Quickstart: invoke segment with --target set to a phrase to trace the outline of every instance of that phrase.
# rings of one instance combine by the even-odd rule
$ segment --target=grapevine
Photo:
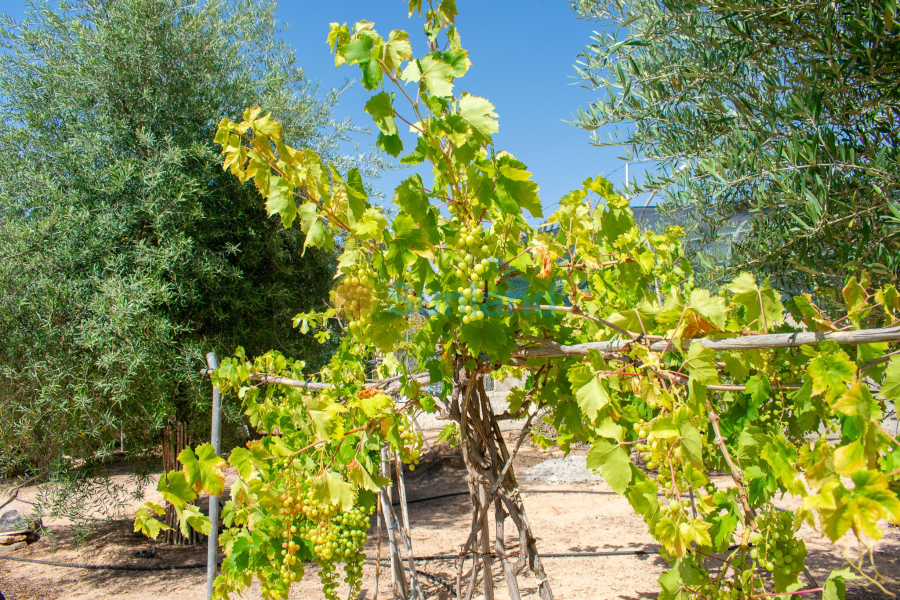
[[[214,385],[239,400],[249,422],[264,436],[230,452],[229,463],[239,474],[223,513],[225,561],[215,589],[220,598],[245,589],[251,575],[262,581],[266,597],[285,597],[307,560],[319,563],[325,597],[334,598],[342,578],[351,593],[359,588],[367,521],[389,480],[379,475],[383,448],[414,468],[423,449],[414,421],[417,412],[439,412],[453,423],[445,432],[462,450],[473,511],[472,528],[460,554],[459,572],[469,560],[470,585],[495,586],[492,562],[498,560],[511,597],[519,597],[518,576],[530,570],[542,600],[553,597],[512,466],[521,440],[542,419],[555,437],[531,436],[534,443],[566,449],[577,443],[591,445],[587,461],[641,515],[672,567],[660,578],[661,600],[748,598],[762,594],[803,591],[807,551],[794,533],[803,522],[835,543],[849,535],[869,549],[883,536],[879,521],[900,522],[900,443],[880,425],[886,410],[900,398],[900,294],[891,286],[873,290],[865,272],[846,280],[844,315],[826,315],[808,294],[788,298],[747,272],[717,290],[696,288],[678,227],[655,233],[638,227],[627,201],[602,177],[588,179],[561,200],[544,228],[532,229],[523,215],[542,217],[539,189],[524,164],[492,145],[498,117],[488,100],[455,88],[471,64],[455,25],[455,2],[410,3],[411,13],[424,13],[430,52],[416,58],[407,32],[394,30],[383,38],[370,22],[332,26],[328,37],[338,66],[359,66],[364,87],[374,94],[365,105],[379,131],[378,147],[407,164],[431,163],[433,182],[412,174],[396,190],[391,214],[370,203],[358,171],[341,172],[309,150],[288,147],[280,125],[259,108],[246,110],[241,121],[222,120],[216,138],[223,148],[224,168],[257,187],[270,214],[306,232],[306,245],[341,249],[332,308],[295,317],[298,330],[325,339],[344,328],[336,352],[322,372],[307,377],[303,363],[273,352],[249,358],[240,349],[211,374]],[[159,489],[181,512],[183,527],[210,526],[188,503],[200,493],[222,493],[224,462],[206,445],[182,454],[183,469],[164,476]],[[509,414],[495,415],[483,379],[498,372],[525,380],[509,397]],[[821,584],[830,597],[840,598],[854,573],[839,569]],[[521,419],[523,436],[510,448],[497,422],[499,418]],[[152,536],[160,527],[147,505],[135,526]],[[795,513],[777,511],[773,502],[780,494],[801,498]],[[507,551],[505,522],[513,524],[520,551]],[[729,474],[729,487],[712,484],[713,470]],[[424,323],[410,331],[411,311],[423,315]],[[399,120],[409,127],[414,144],[400,134]],[[376,378],[367,365],[380,360]],[[426,384],[441,384],[434,397]]]

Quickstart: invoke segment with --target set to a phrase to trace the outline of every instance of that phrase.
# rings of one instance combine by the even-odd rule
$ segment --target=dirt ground
[[[542,554],[658,549],[625,499],[618,496],[598,477],[583,470],[584,452],[562,459],[524,446],[515,468],[522,488],[525,506]],[[65,599],[180,600],[203,599],[205,588],[205,568],[157,571],[122,571],[74,569],[0,560],[0,592],[9,600],[50,600]],[[424,456],[420,469],[406,475],[414,550],[420,556],[455,554],[468,535],[470,505],[466,494],[418,502],[435,496],[465,492],[464,471],[456,450],[443,446]],[[206,547],[182,548],[156,543],[134,534],[129,521],[102,524],[80,545],[74,544],[72,525],[64,521],[44,522],[52,534],[9,556],[71,563],[152,566],[203,564],[206,557]],[[656,597],[657,580],[667,563],[653,554],[641,556],[545,557],[544,564],[556,599],[636,600]],[[800,531],[810,550],[809,567],[820,584],[830,569],[841,568],[846,562],[839,547],[818,538],[806,527]],[[455,562],[443,559],[418,563],[424,574],[420,581],[427,598],[450,599],[446,586],[456,582]],[[893,580],[886,587],[900,593],[900,528],[890,528],[873,556],[880,571]],[[305,579],[292,590],[291,598],[322,598],[314,565],[308,567]],[[855,600],[877,600],[889,598],[874,587],[850,582],[847,596]],[[375,565],[367,564],[361,599],[374,600]],[[523,575],[519,577],[524,597],[536,597],[535,579]],[[391,598],[388,568],[381,569],[379,598]],[[155,547],[157,551],[153,559],[136,558],[135,552]],[[368,557],[376,557],[374,530],[367,547]],[[257,584],[244,597],[261,598]],[[22,490],[21,498],[27,501],[34,490]],[[778,506],[791,509],[793,502],[787,498]],[[27,503],[13,504],[21,512],[27,511]],[[854,547],[848,542],[843,550],[853,555]],[[726,478],[719,478],[716,485],[728,486]],[[499,569],[495,575],[505,591]],[[124,472],[114,477],[127,480]],[[513,527],[507,523],[507,536]]]

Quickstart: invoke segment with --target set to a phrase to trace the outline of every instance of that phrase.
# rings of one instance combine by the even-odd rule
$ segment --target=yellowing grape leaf
[[[211,444],[205,444],[198,447],[196,453],[190,448],[186,448],[178,455],[178,459],[182,464],[187,483],[196,493],[203,492],[212,495],[221,496],[224,490],[225,479],[222,471],[226,464],[224,460],[216,454]]]
[[[391,480],[377,475],[371,475],[362,464],[354,460],[348,467],[347,473],[349,481],[358,488],[374,492],[378,492],[381,487],[390,484]]]
[[[189,528],[192,528],[202,534],[208,536],[211,530],[211,521],[209,517],[202,514],[196,505],[190,504],[182,508],[176,507],[176,512],[179,519],[181,533],[186,537],[190,534]]]
[[[823,395],[830,404],[847,390],[845,383],[851,381],[855,378],[855,367],[846,353],[839,351],[834,353],[818,353],[810,362],[807,367],[807,373],[812,380],[813,386],[812,395]]]
[[[135,516],[134,531],[155,540],[161,530],[168,530],[172,528],[155,518],[151,514],[151,510],[158,515],[163,514],[164,510],[160,507],[152,503],[148,502],[145,507],[140,508],[136,511]]]
[[[867,386],[865,386],[858,382],[853,382],[851,385],[832,406],[834,410],[848,416],[854,416],[859,415],[866,419],[874,418],[877,419],[881,417],[881,411],[878,403],[872,396]]]
[[[386,408],[392,405],[392,399],[386,394],[380,392],[370,396],[364,394],[365,397],[355,397],[348,406],[360,408],[366,416],[371,419],[382,414]]]
[[[864,448],[861,441],[857,440],[835,449],[834,458],[834,467],[836,472],[843,476],[850,476],[857,471],[866,467],[867,460]]]

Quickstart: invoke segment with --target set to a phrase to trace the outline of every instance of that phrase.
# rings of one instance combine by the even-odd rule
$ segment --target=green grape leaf
[[[895,356],[890,361],[885,371],[885,375],[880,392],[881,396],[889,400],[900,400],[900,356]]]
[[[521,208],[528,210],[535,217],[543,217],[542,213],[537,184],[530,180],[531,174],[525,168],[524,164],[518,161],[510,155],[504,154],[498,159],[499,173],[496,182],[496,196],[500,209],[509,214],[518,214]]]
[[[393,135],[399,133],[394,118],[393,99],[393,95],[386,92],[381,92],[371,97],[366,103],[364,108],[365,112],[371,115],[376,125],[381,132],[386,135]]]
[[[380,392],[370,396],[364,394],[365,397],[357,397],[349,403],[349,406],[360,408],[366,416],[371,419],[382,415],[384,409],[392,405],[392,399],[386,394]]]
[[[686,369],[690,375],[691,379],[695,380],[706,385],[718,383],[719,379],[716,364],[716,354],[712,349],[706,348],[699,342],[695,342],[690,345],[685,363]]]
[[[757,286],[754,277],[748,273],[741,273],[728,287],[734,294],[731,304],[744,306],[745,312],[745,320],[750,329],[756,331],[767,331],[774,326],[784,322],[784,307],[777,292],[771,288],[767,277],[762,287]]]
[[[290,228],[297,215],[297,206],[293,194],[293,187],[289,181],[281,177],[272,175],[269,179],[269,186],[267,192],[265,205],[267,213],[271,216],[277,214],[281,216],[284,228]]]
[[[177,507],[183,507],[188,503],[197,498],[197,494],[192,490],[183,471],[173,471],[163,475],[158,482],[157,489],[162,495],[165,500]]]
[[[197,493],[202,491],[215,496],[221,496],[224,491],[225,478],[222,472],[226,464],[224,460],[216,454],[211,444],[205,444],[198,447],[195,454],[191,448],[185,448],[178,456],[178,460],[182,463],[184,472],[188,485]]]
[[[435,212],[428,200],[420,175],[415,174],[405,180],[395,189],[394,198],[394,203],[428,231],[436,234],[437,222]],[[431,237],[431,242],[437,242],[436,237]]]
[[[765,404],[772,396],[772,389],[768,380],[764,374],[758,374],[747,379],[745,386],[745,393],[750,397],[748,402],[747,411],[748,418],[752,421],[756,421],[759,417],[759,407]]]
[[[679,431],[680,443],[686,456],[697,468],[703,468],[702,453],[702,443],[699,430],[692,424],[688,422],[682,422],[679,427]]]
[[[310,485],[314,502],[319,506],[336,506],[347,512],[353,508],[356,498],[356,491],[353,485],[343,480],[340,475],[332,471],[326,471],[311,480]]]
[[[658,580],[661,588],[659,600],[692,600],[693,594],[684,588],[690,587],[695,589],[707,580],[705,575],[698,569],[687,561],[677,559],[669,570],[663,573]]]
[[[598,376],[593,376],[586,384],[576,389],[575,394],[576,400],[582,412],[589,421],[595,421],[601,410],[608,405],[611,399],[602,379]]]
[[[363,465],[355,460],[349,467],[347,471],[348,478],[350,482],[359,489],[368,490],[374,492],[378,492],[382,486],[390,485],[391,481],[389,478],[385,478],[378,475],[372,475],[367,471]]]
[[[466,344],[474,355],[484,352],[494,361],[504,362],[508,360],[512,351],[512,337],[508,335],[507,329],[501,321],[489,317],[483,320],[461,325],[459,329],[459,339]]]
[[[628,451],[616,442],[601,438],[592,444],[586,460],[588,469],[601,469],[601,475],[614,491],[621,495],[624,494],[632,478],[631,466]]]
[[[376,140],[376,146],[386,153],[395,158],[398,157],[403,150],[404,146],[399,134],[387,135],[380,132]]]
[[[491,135],[499,131],[499,126],[496,118],[495,107],[486,99],[464,93],[459,101],[459,115],[469,126],[479,144],[488,144],[491,140]]]
[[[441,58],[432,55],[428,55],[419,62],[421,69],[419,77],[424,84],[427,91],[431,94],[438,97],[448,97],[452,95],[453,91],[453,84],[452,79],[454,74],[453,67]],[[411,62],[407,68],[413,67],[417,63]],[[406,71],[404,71],[404,78],[406,78]]]
[[[249,478],[252,468],[252,455],[250,451],[241,447],[236,447],[230,452],[228,463],[237,470],[239,475],[244,479]]]
[[[709,291],[704,289],[696,289],[691,292],[688,306],[692,310],[714,325],[717,330],[722,331],[725,329],[726,321],[727,305],[723,298],[716,296],[710,296]]]
[[[348,202],[352,215],[354,221],[361,218],[368,206],[368,197],[362,177],[358,168],[351,168],[347,173],[346,188]]]
[[[632,477],[634,482],[626,488],[625,495],[635,512],[644,516],[646,522],[651,523],[656,514],[659,506],[657,494],[658,490],[657,485],[646,477],[642,472],[632,465]]]
[[[373,239],[379,242],[383,239],[383,233],[388,224],[387,220],[381,210],[375,207],[370,207],[364,212],[359,220],[358,219],[353,228],[353,232],[360,237],[365,238]]]

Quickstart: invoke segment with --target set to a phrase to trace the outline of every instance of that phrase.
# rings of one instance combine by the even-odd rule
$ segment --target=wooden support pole
[[[404,572],[397,542],[395,529],[400,524],[393,517],[391,486],[387,485],[381,489],[381,506],[388,539],[391,567],[393,592],[396,599],[405,600],[409,599],[409,589]],[[390,478],[390,463],[388,459],[388,450],[385,446],[381,452],[381,476]]]
[[[900,341],[900,326],[889,328],[827,332],[800,331],[792,333],[753,335],[716,339],[703,338],[685,341],[682,348],[687,349],[692,343],[700,343],[705,347],[716,351],[762,349],[780,349],[819,344],[830,340],[838,343],[851,345]],[[606,353],[625,350],[635,343],[631,340],[614,340],[571,345],[549,344],[519,348],[511,356],[521,358],[577,356],[586,356],[591,349]],[[661,352],[674,349],[668,340],[651,342],[648,347],[650,351]]]

